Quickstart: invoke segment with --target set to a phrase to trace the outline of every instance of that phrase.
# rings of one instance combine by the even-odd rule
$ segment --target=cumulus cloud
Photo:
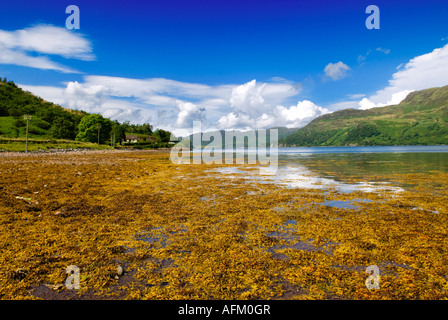
[[[230,112],[230,113],[226,115],[221,117],[218,121],[219,127],[225,129],[251,129],[253,125],[256,120],[255,119],[251,120],[247,114],[237,114],[234,112]]]
[[[400,103],[410,92],[434,87],[438,87],[448,85],[448,44],[443,47],[436,49],[429,53],[415,57],[406,63],[400,65],[397,72],[392,75],[392,79],[389,80],[389,85],[368,98],[362,99],[359,104],[361,109],[366,109],[379,106],[392,105]]]
[[[67,58],[88,61],[94,60],[91,43],[81,34],[68,30],[65,28],[48,25],[39,25],[28,28],[14,31],[0,30],[0,64],[9,64],[47,70],[55,70],[67,73],[77,73],[77,71],[69,67],[62,65],[51,60],[47,55],[55,55]],[[40,54],[37,56],[32,54]]]
[[[257,114],[260,109],[265,109],[267,106],[267,104],[263,97],[263,91],[267,84],[257,85],[256,80],[253,80],[249,82],[239,86],[233,88],[229,101],[234,110],[252,115]]]
[[[371,100],[367,98],[363,98],[359,103],[359,109],[364,110],[376,107],[381,107],[391,105],[396,105],[406,98],[408,94],[415,90],[403,90],[392,94],[391,99],[384,103],[375,103],[371,101]]]
[[[106,86],[102,85],[84,86],[76,81],[74,82],[70,82],[68,83],[64,93],[65,95],[65,105],[70,108],[74,109],[78,108],[82,108],[87,111],[94,112],[101,106],[105,99],[105,95],[111,91]]]
[[[220,118],[218,122],[221,128],[228,129],[241,129],[245,130],[257,128],[267,128],[275,126],[284,126],[290,128],[298,128],[304,126],[310,121],[317,117],[330,112],[328,109],[316,105],[312,102],[307,100],[298,101],[297,105],[290,106],[289,108],[279,105],[274,108],[269,112],[264,112],[255,117],[252,117],[245,113],[232,112]]]
[[[231,96],[229,100],[232,111],[220,117],[218,121],[219,128],[224,129],[240,129],[244,130],[266,128],[276,126],[299,127],[303,126],[308,121],[326,112],[324,109],[315,105],[309,101],[301,101],[297,105],[287,108],[282,105],[286,97],[292,96],[297,94],[300,88],[291,84],[285,83],[263,83],[259,84],[255,79],[246,83],[233,88]]]
[[[338,80],[346,77],[347,75],[347,71],[349,71],[350,67],[345,64],[341,61],[340,61],[336,63],[329,63],[324,69],[325,75],[330,78],[334,80]]]
[[[299,101],[297,105],[286,108],[282,106],[277,106],[276,111],[280,118],[283,125],[290,128],[297,128],[303,126],[313,119],[317,117],[330,112],[328,109],[318,106],[312,102],[308,100]]]
[[[254,80],[239,85],[231,84],[216,85],[212,86],[203,84],[182,82],[163,78],[136,79],[102,76],[84,76],[81,82],[74,81],[66,83],[65,87],[28,86],[22,85],[24,89],[35,93],[43,98],[60,104],[66,107],[104,115],[121,122],[129,120],[134,123],[151,122],[154,126],[172,130],[176,134],[192,128],[192,121],[201,120],[205,129],[235,129],[244,128],[251,129],[264,128],[277,125],[297,123],[298,116],[287,116],[284,109],[282,114],[277,107],[285,104],[301,91],[300,84],[284,81],[273,83],[260,83]]]
[[[187,102],[178,100],[177,105],[179,109],[175,126],[181,128],[193,127],[193,121],[199,121],[204,122],[205,118],[205,108],[190,102]]]

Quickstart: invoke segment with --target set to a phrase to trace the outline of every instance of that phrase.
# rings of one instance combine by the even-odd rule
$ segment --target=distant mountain
[[[193,145],[193,137],[201,134],[201,137],[198,137],[198,139],[202,139],[202,147],[206,146],[220,148],[225,148],[225,144],[226,130],[218,130],[216,131],[207,132],[208,135],[219,136],[221,137],[221,144],[220,146],[216,144],[218,142],[211,139],[206,139],[203,132],[194,134],[187,137],[182,138],[184,146],[189,144],[192,149]],[[258,130],[245,131],[233,130],[232,133],[234,137],[234,141],[233,146],[237,148],[248,147],[248,138],[253,136],[258,139]],[[267,129],[266,138],[267,145],[270,145],[270,130],[275,129],[277,130],[279,140],[284,138],[288,136],[293,132],[297,131],[297,128],[273,127],[274,128]],[[258,143],[258,140],[255,141]]]
[[[306,126],[279,140],[280,145],[289,146],[342,146],[365,145],[425,145],[448,144],[448,86],[437,88],[433,88],[420,91],[411,92],[400,104],[363,110],[355,109],[345,109],[321,116],[313,120]]]
[[[279,140],[284,138],[288,136],[294,132],[295,132],[299,129],[298,128],[294,128],[278,127],[274,127],[269,129],[277,129],[278,131],[278,138]]]

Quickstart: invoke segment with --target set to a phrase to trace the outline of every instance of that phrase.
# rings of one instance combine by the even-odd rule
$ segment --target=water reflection
[[[417,173],[425,173],[433,171],[442,172],[448,172],[448,153],[329,153],[325,154],[319,153],[314,154],[279,154],[279,162],[286,165],[291,164],[303,165],[314,170],[319,170],[321,174],[328,174],[332,175],[336,172],[340,172],[343,176],[347,175],[361,177],[365,175],[386,174]]]
[[[345,192],[347,193],[357,191],[368,192],[383,191],[400,192],[404,190],[399,187],[388,185],[387,183],[375,182],[377,183],[364,182],[350,183],[341,181],[331,178],[318,176],[314,172],[303,166],[281,165],[276,171],[267,169],[263,171],[254,170],[248,171],[243,170],[236,167],[226,167],[215,169],[220,173],[228,175],[232,177],[239,174],[250,182],[267,183],[273,183],[290,188],[321,189],[333,189],[340,192]]]
[[[381,191],[402,192],[404,186],[397,185],[392,179],[393,175],[408,173],[419,173],[448,172],[448,146],[428,146],[402,147],[337,147],[315,148],[279,148],[278,160],[279,164],[278,169],[271,167],[260,167],[264,170],[245,170],[241,167],[223,167],[216,170],[229,177],[239,175],[250,181],[274,183],[290,188],[333,189],[342,192],[350,192],[357,191],[370,192]]]

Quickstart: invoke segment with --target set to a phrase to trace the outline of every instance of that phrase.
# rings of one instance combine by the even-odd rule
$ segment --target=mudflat
[[[239,165],[239,174],[228,176],[217,170],[227,165],[182,165],[170,163],[169,152],[131,151],[101,151],[18,155],[14,153],[0,154],[0,299],[447,299],[448,265],[448,173],[398,173],[393,179],[415,187],[398,192],[386,191],[341,193],[334,189],[286,188],[280,185],[246,180],[244,173],[259,169],[252,165]],[[371,265],[379,266],[379,289],[368,289],[366,268]],[[78,266],[79,289],[69,289],[65,283],[71,275],[66,273],[67,266]],[[329,201],[349,203],[353,206],[328,206]]]

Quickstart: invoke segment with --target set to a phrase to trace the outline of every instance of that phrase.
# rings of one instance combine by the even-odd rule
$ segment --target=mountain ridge
[[[392,105],[364,110],[348,108],[336,111],[332,113],[323,115],[313,120],[303,127],[279,141],[280,146],[337,146],[370,145],[413,145],[448,144],[448,86],[410,92],[405,99],[397,105]]]

